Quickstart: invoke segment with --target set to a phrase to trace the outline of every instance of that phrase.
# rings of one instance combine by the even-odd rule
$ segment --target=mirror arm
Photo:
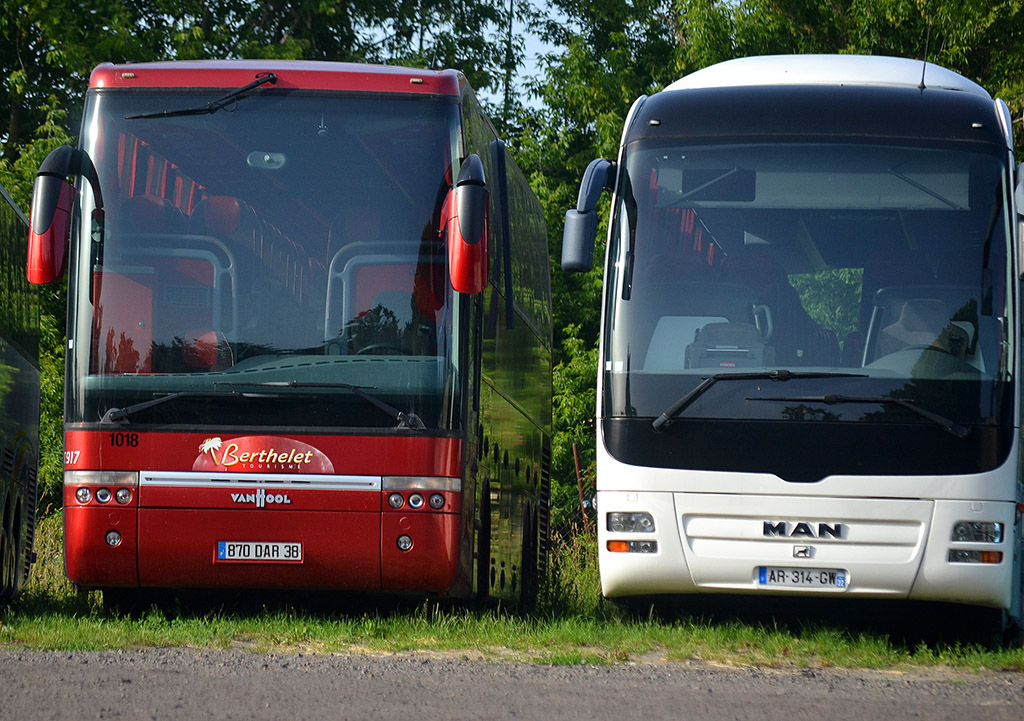
[[[578,212],[585,213],[595,210],[601,194],[604,190],[612,191],[614,183],[614,163],[606,159],[599,158],[590,162],[584,173],[580,188],[577,206]]]

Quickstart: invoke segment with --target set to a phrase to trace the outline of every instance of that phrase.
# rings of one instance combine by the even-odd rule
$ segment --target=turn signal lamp
[[[999,551],[961,550],[954,549],[950,549],[948,555],[948,562],[953,563],[969,563],[998,564],[1002,562],[1003,557],[1003,553]]]
[[[408,551],[412,548],[413,542],[410,536],[406,535],[400,535],[396,541],[396,544],[399,550],[404,552]]]
[[[643,553],[648,554],[657,553],[657,541],[638,541],[608,540],[606,546],[608,551],[616,553]]]

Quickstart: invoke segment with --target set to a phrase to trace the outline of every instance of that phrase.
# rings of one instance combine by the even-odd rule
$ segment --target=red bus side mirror
[[[28,243],[27,274],[29,282],[36,284],[52,283],[62,278],[67,255],[72,209],[75,193],[74,187],[62,178],[51,175],[38,175],[34,183]]]
[[[489,194],[486,186],[482,162],[477,154],[472,154],[463,161],[455,187],[449,196],[448,243],[450,278],[453,289],[465,293],[480,293],[487,285],[488,267]]]
[[[102,239],[102,199],[95,169],[90,159],[85,153],[65,144],[53,150],[41,164],[34,183],[31,211],[26,272],[29,282],[36,284],[53,283],[62,277],[66,263],[75,193],[75,187],[65,179],[70,175],[83,176],[90,182],[95,198],[96,209],[93,213],[94,233],[98,238]]]

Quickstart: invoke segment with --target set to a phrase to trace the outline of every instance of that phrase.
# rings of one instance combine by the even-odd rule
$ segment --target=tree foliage
[[[615,158],[627,110],[639,95],[654,93],[679,76],[732,57],[782,53],[869,53],[926,59],[960,72],[1006,100],[1018,119],[1024,106],[1024,0],[552,0],[544,5],[525,0],[356,0],[344,4],[313,0],[87,0],[46,0],[33,4],[0,0],[0,70],[3,74],[0,180],[26,209],[35,168],[52,146],[72,139],[90,71],[97,63],[198,58],[266,57],[383,62],[463,69],[474,86],[501,98],[493,114],[544,207],[549,229],[555,321],[555,431],[554,480],[565,503],[577,503],[571,443],[583,444],[584,466],[594,460],[594,398],[605,226],[601,227],[594,271],[574,276],[558,270],[564,212],[576,203],[579,181],[589,161],[596,157]],[[47,300],[50,330],[44,364],[48,371],[46,406],[53,437],[59,441],[63,295],[51,292]],[[804,278],[801,292],[815,315],[836,322],[859,278]],[[512,73],[524,60],[523,26],[552,48],[540,61],[539,75],[516,89]],[[59,480],[59,455],[52,470]],[[1018,122],[1018,145],[1024,145]]]

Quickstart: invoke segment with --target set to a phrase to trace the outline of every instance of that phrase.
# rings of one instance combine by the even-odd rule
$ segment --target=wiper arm
[[[415,430],[426,430],[425,423],[414,413],[406,413],[375,397],[365,392],[364,388],[374,388],[344,383],[324,383],[293,381],[274,381],[235,383],[216,383],[214,385],[256,387],[279,387],[324,389],[335,388],[348,390],[377,408],[398,422],[402,426]]]
[[[817,403],[832,405],[851,403],[880,404],[899,405],[938,425],[951,434],[962,439],[968,435],[969,429],[951,420],[904,399],[885,396],[849,396],[837,394],[826,394],[819,396],[793,397],[750,397],[745,400],[753,401],[794,402]]]
[[[964,210],[964,208],[935,190],[928,187],[904,174],[899,170],[899,166],[893,166],[887,169],[888,173],[916,189],[930,196],[954,210]]]
[[[119,422],[127,425],[129,417],[141,411],[184,397],[197,397],[206,396],[221,397],[225,396],[234,397],[243,395],[233,391],[208,391],[183,391],[171,393],[151,400],[133,404],[124,408],[113,407],[107,410],[101,419],[100,423],[112,423]]]
[[[775,381],[787,381],[794,378],[827,378],[868,377],[864,374],[825,372],[795,372],[785,369],[775,369],[777,370],[742,373],[720,373],[704,378],[701,383],[673,404],[651,423],[654,431],[659,431],[677,415],[716,383],[725,380],[754,380],[763,379]]]
[[[268,83],[274,84],[278,81],[276,74],[269,72],[264,74],[257,75],[255,80],[214,100],[209,102],[204,106],[175,110],[168,110],[124,116],[125,120],[139,119],[166,118],[193,115],[212,114],[224,108],[230,103],[237,100],[243,94],[255,88]]]

